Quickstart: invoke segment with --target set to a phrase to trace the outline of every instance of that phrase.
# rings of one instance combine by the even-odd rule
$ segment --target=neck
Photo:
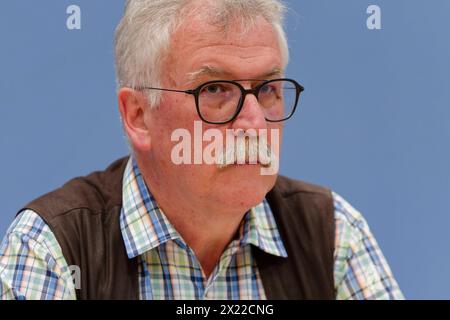
[[[220,259],[222,254],[230,242],[235,237],[245,212],[219,212],[200,207],[193,208],[178,200],[176,202],[168,200],[173,198],[167,198],[156,194],[155,198],[168,219],[187,244],[194,252],[206,276],[208,277]]]

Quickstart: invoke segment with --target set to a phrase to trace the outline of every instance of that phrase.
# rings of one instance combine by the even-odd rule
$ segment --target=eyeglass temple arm
[[[190,94],[194,94],[194,90],[185,90],[167,89],[162,88],[148,87],[138,87],[135,89],[142,90],[146,89],[149,90],[154,90],[165,91],[174,92]]]

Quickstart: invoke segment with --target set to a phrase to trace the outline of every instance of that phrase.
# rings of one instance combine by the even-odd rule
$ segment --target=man
[[[337,194],[325,188],[276,175],[283,123],[294,113],[302,88],[296,81],[283,77],[288,58],[288,49],[282,26],[284,6],[277,0],[166,1],[129,0],[123,17],[116,31],[116,62],[119,110],[132,151],[132,156],[117,161],[104,171],[72,180],[60,188],[32,202],[19,212],[3,241],[0,253],[0,292],[4,299],[303,299],[399,299],[403,297],[379,248],[362,216]],[[215,148],[213,152],[205,152],[213,135],[218,142],[236,138],[237,143]],[[180,130],[195,139],[187,148],[177,149],[180,145]],[[209,138],[199,140],[195,130],[200,125],[201,132],[210,132]],[[261,132],[273,133],[266,138]],[[208,153],[214,161],[207,161]]]

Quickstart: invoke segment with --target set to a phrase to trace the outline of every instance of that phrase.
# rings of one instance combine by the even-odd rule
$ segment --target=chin
[[[247,210],[261,202],[274,185],[277,177],[277,175],[260,175],[260,165],[232,165],[231,167],[225,168],[221,175],[221,179],[218,179],[218,182],[226,186],[219,196],[222,203],[228,206],[238,208],[242,208]]]

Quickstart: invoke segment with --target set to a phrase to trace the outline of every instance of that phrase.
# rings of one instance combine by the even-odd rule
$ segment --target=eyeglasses
[[[242,109],[246,95],[253,94],[256,98],[264,114],[266,120],[270,122],[279,122],[287,120],[292,117],[296,109],[299,100],[300,94],[304,89],[299,83],[292,79],[282,78],[283,79],[259,80],[263,82],[251,89],[246,89],[236,81],[249,81],[255,79],[227,81],[229,80],[219,80],[209,81],[198,86],[197,88],[189,90],[180,90],[149,87],[139,87],[135,89],[141,90],[145,89],[184,93],[194,95],[197,111],[200,118],[205,122],[211,124],[224,124],[233,121],[238,115]]]

